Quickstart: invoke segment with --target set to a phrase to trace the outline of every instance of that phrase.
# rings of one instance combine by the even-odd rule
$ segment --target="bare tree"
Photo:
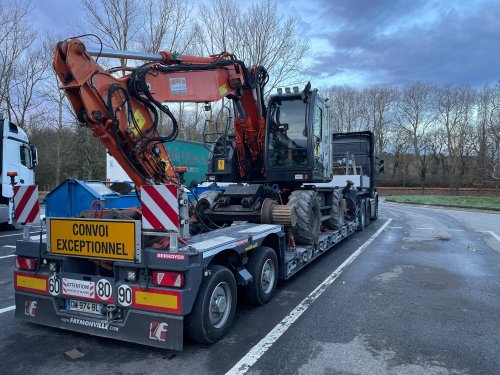
[[[92,29],[96,29],[98,36],[102,39],[104,46],[120,50],[127,50],[137,34],[139,29],[142,25],[139,21],[145,19],[139,16],[140,8],[140,3],[136,0],[80,0],[83,7],[86,12],[87,22],[87,26]],[[121,67],[126,65],[126,59],[122,58],[120,60]]]
[[[43,100],[40,90],[49,73],[50,62],[49,59],[50,52],[43,46],[39,46],[38,48],[25,51],[26,53],[17,60],[11,79],[9,86],[9,95],[5,99],[9,110],[10,116],[17,125],[28,131],[33,124],[29,120],[30,116],[34,116],[37,111],[37,115],[47,109]]]
[[[15,73],[15,67],[23,53],[29,48],[35,38],[35,36],[32,30],[29,18],[33,8],[25,1],[12,2],[10,1],[0,0],[0,110],[4,109],[8,109],[6,102],[10,88],[12,78]]]
[[[184,53],[191,48],[191,44],[195,36],[195,31],[192,19],[193,6],[186,2],[179,0],[149,0],[146,2],[145,17],[146,21],[139,34],[138,40],[143,50],[152,53],[157,53],[162,50],[169,51],[174,51],[180,53]]]
[[[428,146],[427,132],[434,119],[434,114],[432,110],[432,95],[434,91],[434,86],[428,83],[418,82],[405,86],[396,110],[396,118],[400,130],[407,134],[408,139],[411,143],[417,163],[417,168],[419,173],[420,187],[425,188],[427,169],[426,158]]]
[[[395,88],[387,86],[372,86],[363,91],[364,104],[369,124],[370,124],[369,129],[373,131],[375,139],[375,153],[377,156],[381,156],[388,141],[387,136],[387,132],[393,118],[392,110],[394,106],[393,105],[397,99],[398,93]]]
[[[450,188],[458,188],[465,171],[464,158],[471,134],[471,126],[470,119],[475,100],[473,90],[469,87],[453,87],[448,85],[437,89],[436,102],[436,120],[444,134],[444,144],[446,145],[447,161],[447,169],[449,172],[449,184]]]
[[[485,182],[492,178],[497,180],[500,167],[500,158],[499,153],[500,135],[500,82],[493,87],[486,85],[481,91],[479,95],[477,123],[476,129],[477,135],[475,143],[477,156],[477,175],[480,186],[484,186]]]
[[[212,0],[212,9],[207,9],[205,5],[199,10],[201,20],[197,28],[201,38],[202,45],[205,51],[210,54],[228,51],[233,53],[248,65],[262,65],[269,71],[270,80],[266,88],[267,93],[271,92],[274,88],[297,80],[300,76],[303,63],[309,49],[308,41],[299,34],[296,17],[289,17],[284,19],[278,15],[275,1],[265,0],[255,3],[247,10],[243,10],[232,0]]]
[[[336,86],[327,91],[327,95],[330,99],[333,130],[335,132],[347,132],[363,130],[367,130],[369,125],[365,109],[363,105],[363,99],[361,93],[355,89],[347,86]]]

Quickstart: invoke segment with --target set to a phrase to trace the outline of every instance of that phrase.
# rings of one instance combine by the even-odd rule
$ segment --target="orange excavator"
[[[69,39],[58,43],[54,53],[54,68],[79,120],[93,131],[137,186],[159,184],[179,184],[178,174],[171,162],[164,145],[175,138],[178,132],[177,121],[165,103],[178,102],[196,102],[208,104],[227,97],[232,103],[232,135],[225,129],[211,145],[207,176],[208,181],[237,183],[227,187],[225,191],[207,192],[198,198],[198,206],[216,227],[236,221],[244,221],[281,224],[293,226],[296,239],[299,243],[312,244],[317,241],[321,226],[338,227],[333,217],[338,210],[339,200],[332,187],[317,188],[314,184],[328,182],[332,179],[330,115],[328,105],[309,84],[301,91],[296,87],[271,95],[266,103],[264,99],[264,88],[268,80],[267,70],[261,66],[248,67],[233,55],[225,52],[207,57],[188,56],[167,52],[157,54],[87,48],[79,39]],[[147,61],[143,64],[135,67],[122,67],[106,70],[98,64],[99,57],[106,57]],[[170,119],[171,127],[168,135],[159,135],[159,121],[161,112]],[[119,77],[118,72],[127,73]]]
[[[78,39],[69,39],[58,44],[54,54],[54,68],[80,122],[84,123],[103,143],[109,152],[118,162],[137,186],[159,183],[177,183],[177,175],[163,144],[177,137],[177,121],[164,102],[214,102],[224,98],[232,99],[238,112],[234,121],[235,137],[240,177],[244,180],[261,176],[263,172],[261,158],[265,133],[265,111],[262,89],[267,79],[267,71],[262,67],[248,68],[233,55],[226,53],[205,57],[188,56],[165,52],[159,54],[133,53],[125,51],[99,51],[96,56],[113,57],[125,57],[138,60],[150,60],[145,64],[132,69],[122,67],[109,71],[102,68],[92,56],[96,54],[96,50],[90,50]],[[171,119],[172,128],[170,134],[161,136],[158,131],[160,111]],[[120,78],[112,74],[118,70],[128,72]]]

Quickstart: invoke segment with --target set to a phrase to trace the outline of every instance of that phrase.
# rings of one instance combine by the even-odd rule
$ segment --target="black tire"
[[[342,207],[342,194],[341,189],[335,189],[332,194],[332,200],[331,204],[332,206],[330,212],[331,218],[325,221],[326,227],[333,230],[337,230],[342,228],[344,224],[344,213]]]
[[[365,227],[367,227],[369,225],[371,216],[371,212],[369,200],[367,199],[365,202],[365,209],[366,207],[365,216]]]
[[[261,246],[252,251],[247,268],[253,278],[252,282],[247,285],[243,288],[243,293],[247,302],[253,305],[264,305],[272,299],[277,284],[278,274],[278,263],[276,254],[274,250],[268,247]]]
[[[295,205],[297,216],[297,223],[292,230],[295,237],[295,242],[298,244],[312,245],[318,240],[320,232],[321,218],[320,204],[316,192],[312,190],[297,190],[292,192],[287,203]]]
[[[216,342],[226,335],[230,329],[234,319],[236,307],[237,295],[237,288],[234,276],[228,268],[216,265],[209,268],[210,275],[205,277],[203,281],[191,313],[186,319],[186,330],[191,339],[199,343],[206,344],[211,344]],[[221,309],[222,306],[223,311],[214,311],[214,307]]]
[[[375,200],[375,210],[373,220],[377,220],[378,218],[378,212],[379,208],[378,207],[379,204],[378,195]]]
[[[358,225],[356,230],[359,231],[363,231],[365,227],[366,214],[365,203],[363,199],[360,203],[360,208],[358,212]]]

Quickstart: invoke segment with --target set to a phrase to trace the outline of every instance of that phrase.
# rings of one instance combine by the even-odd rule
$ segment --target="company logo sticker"
[[[157,259],[161,259],[178,260],[183,260],[185,259],[185,255],[183,254],[179,254],[161,253],[157,253],[156,256]]]
[[[25,310],[24,314],[28,316],[34,317],[36,316],[37,308],[37,301],[26,300],[25,303]]]
[[[164,341],[166,340],[168,324],[163,322],[151,322],[150,325],[150,329],[149,338],[153,340]]]
[[[103,322],[93,321],[77,318],[61,318],[61,322],[66,323],[73,324],[86,327],[99,329],[104,330],[114,330],[118,331],[118,329],[111,329],[111,328],[107,322]]]

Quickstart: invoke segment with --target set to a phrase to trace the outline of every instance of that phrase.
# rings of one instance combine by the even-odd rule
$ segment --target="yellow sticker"
[[[245,246],[245,251],[248,251],[257,247],[258,245],[255,243],[250,245],[246,247]]]
[[[219,159],[218,162],[218,170],[224,170],[225,168],[225,163],[224,159]]]
[[[142,130],[143,126],[145,125],[146,121],[140,109],[136,109],[136,110],[134,113],[134,117],[139,128]],[[133,124],[130,124],[131,127],[134,134],[136,135],[139,133]]]
[[[219,91],[220,95],[225,95],[227,92],[228,91],[227,88],[226,84],[223,85],[219,87]]]
[[[47,280],[43,278],[37,277],[31,277],[27,275],[16,274],[16,286],[22,288],[26,288],[34,290],[42,291],[46,292],[47,290]]]
[[[171,309],[178,309],[178,298],[176,295],[172,295],[164,293],[157,293],[147,292],[136,290],[135,293],[135,303],[140,305],[147,306],[164,308]]]
[[[78,219],[60,219],[52,218],[49,223],[49,235],[50,253],[57,254],[106,259],[134,260],[136,247],[135,221],[102,220]]]

